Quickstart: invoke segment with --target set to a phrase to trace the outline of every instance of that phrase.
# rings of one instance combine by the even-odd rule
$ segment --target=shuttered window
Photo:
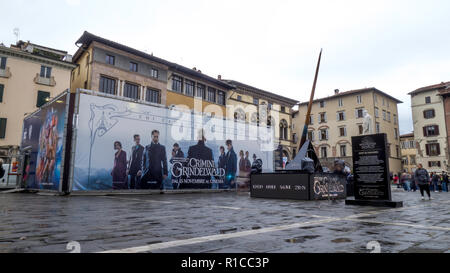
[[[426,144],[426,154],[429,156],[439,156],[440,154],[440,144],[438,143],[434,143],[430,144]]]
[[[5,118],[0,118],[0,139],[4,139],[6,134],[6,129],[7,119]]]
[[[432,126],[427,126],[423,127],[423,134],[425,137],[434,136],[438,136],[439,134],[439,126],[437,125],[430,125]]]
[[[99,91],[105,93],[113,95],[116,95],[116,80],[108,78],[101,76],[100,78],[100,82]]]
[[[160,103],[160,92],[159,90],[155,90],[153,89],[147,88],[146,93],[146,101],[154,103]]]
[[[50,97],[50,93],[48,92],[42,91],[38,91],[36,107],[40,107],[46,103],[48,102],[48,98]]]
[[[125,83],[124,87],[124,91],[123,96],[128,98],[132,98],[133,99],[138,100],[140,96],[139,95],[139,86],[134,84],[129,83]]]

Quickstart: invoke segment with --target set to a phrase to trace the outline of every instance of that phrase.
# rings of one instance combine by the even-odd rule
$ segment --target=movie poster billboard
[[[59,191],[62,174],[61,166],[63,155],[63,146],[64,130],[66,118],[66,111],[68,95],[63,94],[52,101],[30,116],[24,119],[23,128],[22,141],[21,145],[22,149],[27,147],[31,147],[31,153],[29,163],[27,166],[26,187],[32,189],[42,189]]]
[[[74,166],[72,178],[72,191],[166,189],[220,189],[235,188],[239,177],[244,175],[249,177],[249,165],[256,160],[262,163],[262,171],[273,171],[274,132],[272,127],[260,127],[219,118],[194,113],[190,110],[174,109],[139,103],[80,92],[79,97],[77,115]],[[240,170],[240,162],[246,169]],[[239,156],[242,149],[243,157]]]

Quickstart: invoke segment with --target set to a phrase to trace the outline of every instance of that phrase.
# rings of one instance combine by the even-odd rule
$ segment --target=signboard
[[[346,175],[341,175],[326,173],[314,173],[312,180],[312,185],[310,188],[310,194],[311,200],[339,199],[346,199]]]
[[[22,139],[21,147],[31,147],[31,153],[27,167],[26,187],[32,189],[43,189],[60,191],[60,184],[62,176],[62,171],[61,167],[62,163],[64,146],[63,143],[65,128],[68,95],[66,93],[47,104],[38,111],[24,119]]]
[[[251,197],[264,198],[286,199],[305,200],[309,200],[310,174],[306,173],[264,173],[260,174],[252,174],[250,187]]]
[[[368,135],[352,137],[353,159],[355,200],[391,201],[391,191],[389,179],[389,168],[387,138],[386,134],[375,134],[373,135]]]
[[[253,154],[263,161],[263,171],[273,171],[274,127],[260,127],[245,123],[193,113],[189,110],[172,109],[85,93],[79,93],[76,124],[72,184],[72,191],[113,190],[169,189],[206,189],[233,188],[236,177],[240,175],[239,162],[244,159],[239,157],[239,151],[249,152],[251,161]],[[229,151],[226,144],[226,140],[231,140],[233,149]],[[135,135],[139,136],[139,147],[135,141]],[[156,131],[158,135],[157,142],[153,138]],[[222,155],[219,147],[224,147],[225,151]]]

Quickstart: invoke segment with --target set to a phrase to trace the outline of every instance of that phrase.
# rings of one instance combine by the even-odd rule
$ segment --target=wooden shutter
[[[435,133],[437,135],[439,135],[439,126],[438,125],[434,125]]]
[[[4,86],[5,85],[0,84],[0,102],[4,101],[3,100]]]
[[[429,136],[427,134],[427,127],[425,127],[427,126],[423,127],[423,136],[425,137]]]
[[[326,140],[328,140],[329,139],[328,134],[328,129],[325,129],[326,131],[325,130],[326,134]]]
[[[437,155],[438,155],[442,154],[440,152],[440,144],[438,143],[434,144],[436,145]]]
[[[0,139],[5,138],[6,133],[6,129],[7,119],[5,118],[0,118]]]
[[[322,138],[322,133],[320,129],[319,131],[319,139],[321,142]]]
[[[429,157],[430,153],[430,144],[426,144],[425,146],[426,150],[426,155],[428,155]]]

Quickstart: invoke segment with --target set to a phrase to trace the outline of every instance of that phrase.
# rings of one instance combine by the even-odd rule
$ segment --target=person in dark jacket
[[[225,178],[226,176],[225,183],[225,188],[230,188],[235,185],[235,181],[237,168],[237,156],[233,148],[232,141],[227,139],[226,143],[227,149],[226,159]]]
[[[444,171],[442,175],[442,191],[444,192],[448,192],[448,187],[449,179],[448,174]]]
[[[0,177],[1,179],[4,175],[6,171],[5,170],[3,167],[3,162],[1,158],[0,161]]]
[[[430,178],[428,173],[419,162],[418,167],[414,174],[414,180],[417,184],[419,187],[422,198],[423,201],[424,199],[424,191],[426,191],[428,196],[430,200],[432,199],[430,193],[430,189],[429,184]]]
[[[211,149],[205,145],[206,141],[203,130],[199,130],[198,143],[190,147],[188,151],[188,159],[195,159],[205,161],[209,161],[215,165],[214,162],[213,153]],[[206,189],[211,187],[211,183],[212,177],[204,176],[191,176],[190,179],[197,180],[205,182],[206,183],[193,183],[181,185],[180,188],[187,188]]]
[[[140,189],[140,179],[138,175],[137,177],[137,174],[141,168],[142,164],[142,160],[144,148],[140,143],[140,135],[137,134],[133,136],[135,144],[132,148],[131,155],[130,161],[129,159],[128,173],[130,176],[130,189]]]
[[[439,190],[440,177],[439,176],[435,171],[431,177],[433,178],[431,178],[434,191],[434,192],[438,192]]]
[[[114,164],[111,174],[113,182],[113,189],[115,190],[128,189],[127,178],[127,159],[126,152],[122,150],[122,146],[121,142],[117,141],[115,142],[114,143],[114,149],[118,151],[115,153]]]
[[[168,174],[167,158],[165,146],[161,145],[159,142],[159,131],[155,129],[152,133],[152,143],[146,146],[143,154],[141,170],[137,173],[141,178],[141,188],[146,189],[162,189],[163,186],[162,181],[167,178]]]

